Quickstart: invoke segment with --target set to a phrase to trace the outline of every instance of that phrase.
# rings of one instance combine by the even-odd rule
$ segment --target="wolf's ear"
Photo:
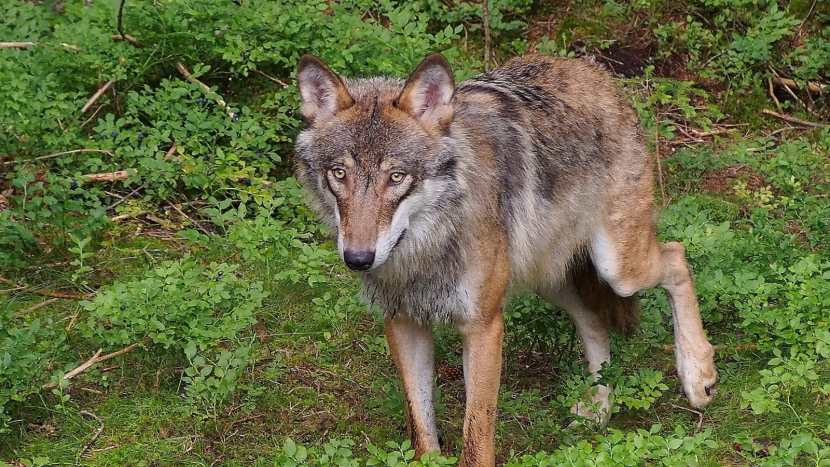
[[[354,104],[354,100],[350,95],[340,77],[335,73],[321,60],[313,55],[307,54],[299,60],[297,70],[297,80],[303,103],[301,109],[301,113],[307,123],[312,124],[330,119],[339,111],[349,108]]]
[[[436,53],[428,56],[415,70],[405,84],[403,90],[394,103],[396,107],[406,112],[426,126],[445,131],[451,120],[453,112],[451,100],[454,93],[455,85],[449,63],[443,55]]]

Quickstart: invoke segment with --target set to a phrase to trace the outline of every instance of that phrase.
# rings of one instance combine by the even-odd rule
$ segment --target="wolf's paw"
[[[575,414],[589,421],[593,421],[598,425],[602,427],[606,426],[610,418],[611,406],[609,398],[612,389],[604,385],[600,385],[596,387],[596,392],[591,398],[591,402],[586,401],[580,402],[575,406],[570,409],[571,413]],[[576,420],[569,425],[570,428],[580,424],[580,421]]]
[[[698,408],[707,405],[712,402],[717,391],[715,387],[718,375],[713,362],[714,348],[707,343],[706,347],[700,351],[690,355],[677,355],[677,359],[678,373],[680,377],[684,391],[692,407]]]

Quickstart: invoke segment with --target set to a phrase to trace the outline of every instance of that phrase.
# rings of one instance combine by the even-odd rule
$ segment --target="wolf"
[[[426,57],[407,80],[383,77],[350,79],[339,76],[321,60],[309,54],[299,59],[296,77],[302,101],[301,113],[307,125],[295,141],[295,170],[308,202],[336,236],[339,258],[359,275],[366,297],[383,311],[385,334],[403,385],[408,432],[417,456],[439,449],[433,402],[434,356],[431,326],[436,323],[454,324],[462,339],[466,403],[460,466],[493,466],[495,461],[494,438],[504,330],[502,312],[512,290],[527,289],[565,310],[575,323],[591,373],[610,360],[609,329],[631,334],[638,322],[637,292],[660,285],[667,293],[672,310],[677,368],[685,394],[694,408],[712,401],[717,375],[713,362],[713,349],[704,333],[691,274],[681,243],[659,243],[656,237],[653,168],[656,162],[647,150],[638,120],[610,75],[582,61],[541,56],[517,57],[497,69],[456,84],[449,63],[440,53]],[[610,389],[601,385],[592,397],[599,409],[593,418],[608,417]],[[591,416],[581,404],[572,410]]]

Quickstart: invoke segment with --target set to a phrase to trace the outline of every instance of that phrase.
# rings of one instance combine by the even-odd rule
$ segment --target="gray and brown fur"
[[[573,317],[584,342],[591,372],[610,358],[607,336],[609,327],[630,335],[638,322],[636,292],[661,284],[668,292],[674,316],[678,364],[685,391],[695,407],[709,403],[716,376],[710,346],[702,329],[692,282],[681,244],[658,244],[654,226],[652,158],[646,150],[638,120],[609,75],[581,61],[535,56],[518,58],[493,71],[455,85],[447,61],[437,54],[427,57],[406,82],[391,78],[342,79],[316,57],[303,56],[297,70],[307,126],[296,142],[297,177],[304,186],[307,200],[337,236],[339,253],[349,267],[358,270],[367,298],[384,310],[387,336],[404,386],[410,435],[419,454],[438,448],[432,401],[432,361],[430,322],[455,323],[462,336],[467,397],[462,466],[494,464],[493,439],[503,331],[502,308],[510,291],[522,286],[563,307]],[[605,413],[593,414],[596,419],[608,415],[606,387],[599,397]]]

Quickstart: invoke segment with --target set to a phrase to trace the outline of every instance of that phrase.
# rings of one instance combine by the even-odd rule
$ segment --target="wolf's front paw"
[[[707,405],[712,402],[716,393],[715,387],[718,375],[713,362],[714,348],[707,343],[706,348],[691,355],[677,355],[678,373],[681,379],[684,391],[692,407],[698,408]]]

